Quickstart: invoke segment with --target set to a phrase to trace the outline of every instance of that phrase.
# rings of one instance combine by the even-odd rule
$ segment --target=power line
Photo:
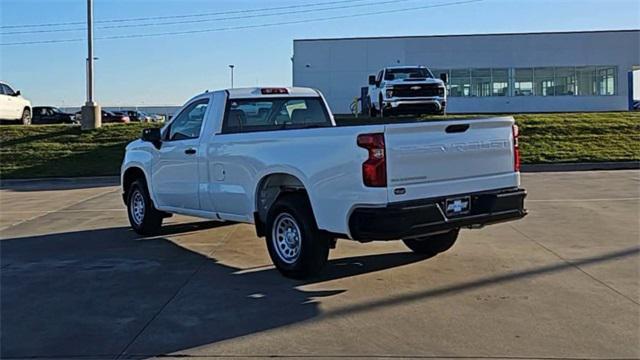
[[[320,11],[325,11],[343,9],[355,8],[367,6],[378,6],[393,3],[412,1],[417,0],[389,0],[385,1],[377,1],[373,3],[356,4],[336,6],[312,9],[296,10],[266,14],[243,15],[239,15],[228,17],[222,17],[210,19],[186,20],[166,22],[139,24],[117,25],[112,25],[97,27],[99,29],[116,29],[141,27],[160,26],[184,24],[191,24],[209,22],[255,18],[274,16],[306,13]],[[47,33],[86,31],[86,27],[80,28],[60,29],[28,30],[4,32],[0,32],[0,35],[15,35],[22,34]],[[359,0],[360,2],[366,0]]]
[[[368,16],[404,12],[409,11],[469,4],[481,2],[486,0],[464,0],[452,2],[416,7],[404,8],[362,13],[319,18],[305,19],[289,21],[250,25],[235,26],[218,28],[182,31],[141,34],[120,35],[99,37],[95,40],[105,40],[128,39],[167,36],[194,34],[235,30],[239,30],[261,28],[295,24],[326,21]],[[6,46],[25,45],[72,42],[82,41],[85,39],[62,39],[58,40],[50,40],[4,43],[0,43],[0,46]]]
[[[218,15],[225,15],[243,13],[248,13],[289,9],[310,7],[346,3],[362,2],[368,0],[337,0],[333,1],[282,6],[278,7],[271,7],[252,9],[230,10],[232,11],[215,12],[191,14],[146,17],[128,18],[121,18],[101,20],[94,22],[97,23],[133,22],[136,21],[162,20],[180,18],[203,17]],[[45,23],[41,24],[26,24],[4,25],[0,26],[0,28],[17,28],[40,27],[53,27],[60,26],[83,25],[87,24],[83,21],[76,22]]]

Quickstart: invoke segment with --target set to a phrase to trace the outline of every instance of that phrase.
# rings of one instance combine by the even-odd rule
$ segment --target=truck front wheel
[[[272,207],[268,214],[267,221],[266,241],[269,254],[275,266],[284,276],[297,279],[303,279],[318,274],[327,262],[331,238],[318,230],[308,198],[302,192],[283,195]]]
[[[455,229],[445,233],[421,237],[422,238],[408,239],[403,239],[403,241],[408,248],[417,253],[430,256],[434,256],[442,252],[449,250],[455,243],[459,233],[459,229]]]
[[[152,201],[148,193],[147,187],[145,182],[141,180],[136,180],[130,185],[127,196],[127,210],[130,223],[135,232],[142,235],[151,235],[156,234],[160,230],[163,218],[163,213],[155,209]]]

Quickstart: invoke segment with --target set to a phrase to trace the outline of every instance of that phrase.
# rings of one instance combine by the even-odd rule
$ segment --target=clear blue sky
[[[263,28],[144,38],[96,41],[95,56],[99,57],[96,66],[96,98],[104,106],[141,105],[177,105],[202,90],[229,87],[229,64],[236,64],[236,86],[273,85],[291,85],[292,40],[302,38],[519,32],[624,29],[640,28],[640,2],[636,0],[486,0],[475,3],[321,22],[302,23]],[[81,42],[16,46],[0,46],[0,77],[22,91],[36,105],[79,106],[84,101],[86,44]],[[103,20],[158,16],[185,15],[295,5],[325,3],[330,0],[95,0],[95,21]],[[319,6],[319,8],[363,4],[367,6],[306,13],[140,28],[96,29],[96,37],[219,28],[292,21],[432,5],[453,2],[457,0],[406,0],[393,3],[383,0],[361,0],[355,2]],[[0,0],[1,26],[84,21],[86,0]],[[0,43],[83,38],[85,31],[70,32],[0,35]],[[83,25],[47,28],[1,28],[0,32],[77,28]],[[236,16],[240,14],[158,20],[150,22],[177,21]],[[136,21],[125,24],[142,24],[150,21]],[[299,11],[305,8],[297,8],[281,11]]]

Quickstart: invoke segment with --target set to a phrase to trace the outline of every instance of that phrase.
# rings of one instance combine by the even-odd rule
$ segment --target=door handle
[[[446,127],[445,131],[447,132],[445,133],[461,133],[467,131],[470,126],[469,124],[453,124],[455,125],[450,125]]]
[[[196,149],[192,148],[190,148],[185,150],[185,154],[190,155],[196,154]]]

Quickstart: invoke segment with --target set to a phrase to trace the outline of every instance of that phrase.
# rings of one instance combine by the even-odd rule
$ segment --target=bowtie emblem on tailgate
[[[446,215],[451,216],[459,215],[468,213],[470,210],[470,205],[471,205],[469,195],[464,197],[447,199],[445,203]]]
[[[420,90],[421,88],[421,86],[413,86],[409,88],[412,90]]]

